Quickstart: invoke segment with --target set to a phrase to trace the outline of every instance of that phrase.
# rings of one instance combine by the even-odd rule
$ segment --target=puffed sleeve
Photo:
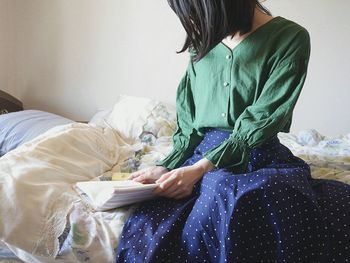
[[[235,122],[233,131],[227,139],[217,146],[206,152],[203,156],[212,162],[216,168],[225,168],[234,173],[243,173],[247,171],[247,167],[251,150],[267,141],[281,131],[291,117],[292,113],[302,89],[306,77],[310,52],[310,45],[307,33],[304,40],[291,54],[287,59],[283,60],[274,67],[268,77],[259,96],[255,102],[244,110]]]
[[[177,127],[172,136],[172,150],[168,153],[166,157],[159,161],[156,161],[155,165],[165,167],[170,170],[180,167],[188,158],[192,156],[194,150],[198,145],[202,139],[202,137],[193,126],[195,114],[195,109],[191,87],[191,83],[193,83],[193,79],[195,76],[193,72],[193,66],[190,60],[186,71],[181,80],[178,86],[176,94],[176,117]]]

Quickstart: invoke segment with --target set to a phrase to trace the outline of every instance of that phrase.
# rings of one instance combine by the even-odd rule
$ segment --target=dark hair
[[[215,46],[222,41],[222,39],[229,35],[233,35],[238,32],[242,34],[248,33],[252,28],[254,10],[256,6],[265,13],[271,15],[271,13],[257,0],[168,0],[168,3],[179,18],[187,34],[186,40],[181,50],[176,53],[182,53],[188,49],[194,51],[195,55],[191,57],[194,61],[198,61],[202,58]]]

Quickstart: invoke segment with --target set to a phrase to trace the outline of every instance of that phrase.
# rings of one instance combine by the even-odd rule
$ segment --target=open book
[[[77,182],[74,187],[77,192],[89,203],[94,210],[99,211],[103,211],[123,206],[150,199],[154,197],[153,191],[157,186],[157,184],[144,184],[132,181],[133,180],[121,180],[117,181],[97,181]]]

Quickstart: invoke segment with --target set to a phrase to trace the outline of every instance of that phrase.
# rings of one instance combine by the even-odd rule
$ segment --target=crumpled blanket
[[[108,171],[117,163],[134,153],[132,147],[124,141],[115,130],[105,127],[90,126],[86,124],[74,123],[57,127],[50,130],[31,141],[4,155],[0,160],[0,240],[11,246],[19,248],[33,255],[53,258],[57,255],[59,248],[58,238],[62,233],[66,225],[67,217],[74,203],[79,200],[78,194],[71,188],[75,182],[90,180]]]

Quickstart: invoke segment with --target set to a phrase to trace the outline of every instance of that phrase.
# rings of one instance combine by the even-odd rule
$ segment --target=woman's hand
[[[134,172],[129,175],[128,179],[131,180],[138,182],[147,184],[149,183],[153,183],[161,177],[161,176],[169,171],[168,169],[162,166],[151,166],[153,167],[148,167],[138,171]]]
[[[153,192],[158,195],[170,198],[179,199],[189,196],[192,193],[195,183],[199,181],[206,172],[214,168],[214,167],[210,161],[205,158],[194,164],[190,166],[186,166],[174,169],[162,175],[156,182],[159,186]]]

